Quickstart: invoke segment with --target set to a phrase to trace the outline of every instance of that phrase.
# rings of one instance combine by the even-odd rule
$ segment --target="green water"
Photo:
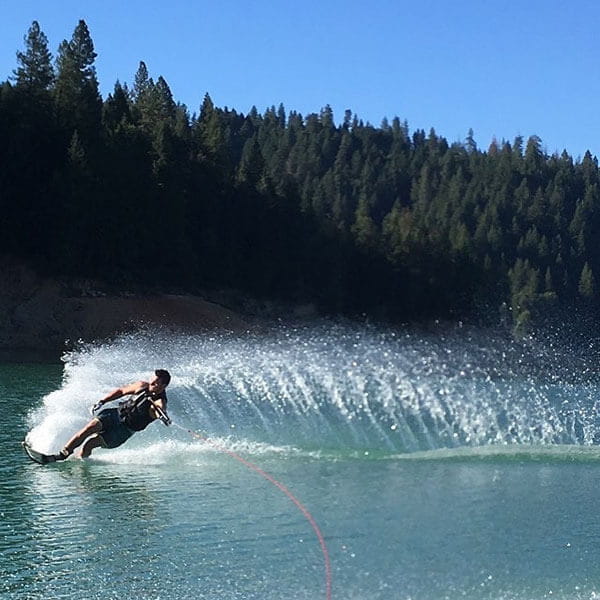
[[[60,384],[60,369],[53,367],[13,365],[0,367],[1,394],[5,419],[0,439],[3,477],[0,486],[1,527],[0,532],[0,589],[2,598],[275,598],[291,593],[296,597],[318,597],[323,579],[319,553],[302,516],[296,515],[288,500],[261,479],[214,452],[194,451],[198,444],[190,442],[191,460],[181,459],[182,448],[176,460],[170,460],[164,448],[156,451],[161,456],[149,467],[142,458],[115,465],[98,460],[73,461],[44,468],[28,461],[18,445],[26,432],[25,416],[32,403]],[[312,472],[312,483],[320,487],[306,490],[305,497],[327,496],[327,478],[318,464],[290,464],[281,474],[281,465],[265,461],[273,473],[302,478]],[[152,449],[143,452],[152,461]]]
[[[0,365],[0,404],[4,421],[0,430],[0,599],[47,598],[248,599],[320,599],[326,594],[323,554],[310,523],[282,491],[232,458],[181,432],[155,424],[115,451],[99,451],[93,459],[41,467],[27,460],[18,443],[34,424],[43,431],[39,442],[56,446],[78,421],[88,419],[84,410],[113,380],[136,374],[148,357],[147,349],[139,354],[124,345],[86,350],[61,365]],[[273,443],[285,414],[254,405],[262,417],[263,433],[252,422],[247,429],[230,405],[226,415],[203,414],[203,422],[184,400],[195,396],[189,389],[206,389],[214,375],[188,378],[189,371],[198,372],[197,356],[208,362],[206,350],[197,354],[185,349],[169,360],[180,368],[170,390],[173,418],[184,425],[233,428],[236,435],[221,442],[286,485],[310,512],[323,533],[331,563],[332,599],[444,599],[600,599],[600,454],[594,446],[582,444],[505,444],[403,452],[390,448],[386,437],[376,452],[371,425],[360,424],[354,438],[369,444],[335,447],[331,441],[350,439],[327,411],[311,445],[292,444],[299,434],[290,432],[288,443]],[[249,387],[239,386],[238,404],[242,404]],[[316,451],[321,434],[328,448]],[[56,410],[62,419],[51,420]]]

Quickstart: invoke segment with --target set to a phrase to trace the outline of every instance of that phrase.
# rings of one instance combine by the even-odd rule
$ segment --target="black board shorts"
[[[114,448],[120,446],[132,436],[135,432],[127,427],[120,419],[119,415],[118,408],[108,408],[99,412],[96,417],[102,425],[102,429],[99,434],[103,441],[106,448]]]

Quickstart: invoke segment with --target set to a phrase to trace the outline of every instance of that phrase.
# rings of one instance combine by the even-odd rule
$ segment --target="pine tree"
[[[396,201],[390,213],[384,218],[382,225],[382,235],[385,251],[388,258],[393,265],[399,264],[410,251],[414,233],[413,214],[409,208],[401,206],[400,202]]]
[[[68,155],[70,163],[80,172],[82,173],[87,172],[88,166],[85,149],[82,144],[77,131],[76,130],[73,134],[68,150]]]
[[[596,293],[596,285],[595,278],[593,274],[592,270],[587,262],[583,266],[579,280],[579,284],[578,289],[579,295],[586,300],[590,300],[594,298]]]
[[[140,61],[139,65],[134,78],[133,95],[134,101],[139,102],[153,85],[149,77],[147,67],[144,61]]]
[[[523,260],[519,258],[513,267],[508,273],[511,295],[511,302],[514,319],[514,327],[515,333],[520,334],[525,333],[531,324],[533,317],[532,312],[534,309],[539,287],[539,272],[531,266],[528,260]]]
[[[541,139],[537,136],[531,136],[527,142],[524,158],[523,169],[528,181],[529,187],[532,191],[541,185],[544,177],[544,171],[547,158],[541,148]]]
[[[103,106],[102,119],[104,125],[109,131],[113,131],[121,124],[131,122],[131,112],[130,103],[127,92],[123,86],[117,81],[114,88],[113,94],[110,93]]]
[[[332,200],[332,218],[335,225],[340,231],[345,231],[349,227],[352,217],[353,195],[353,184],[352,186],[353,175],[351,167],[351,160],[353,152],[353,143],[351,134],[345,131],[342,137],[334,163],[332,175],[334,191]]]
[[[237,178],[239,183],[244,183],[253,187],[257,187],[264,173],[265,161],[263,156],[256,136],[247,141],[244,147],[240,164],[238,170]]]
[[[554,292],[554,287],[552,275],[550,268],[551,267],[547,267],[545,274],[545,277],[544,282],[545,280],[544,288],[545,292]]]
[[[159,108],[159,118],[163,120],[169,120],[173,121],[175,117],[176,108],[171,91],[165,79],[160,75],[156,84],[156,91],[157,101]]]
[[[214,106],[209,94],[207,93],[204,98],[201,108],[199,117],[195,124],[193,133],[198,149],[198,155],[201,160],[206,160],[220,175],[233,177],[232,168],[229,152],[229,147],[227,143],[226,128],[222,118],[222,112]]]
[[[136,107],[139,117],[139,121],[142,127],[146,132],[154,135],[164,122],[174,123],[176,112],[176,107],[169,86],[161,75],[155,84],[151,78],[147,79],[144,83],[136,75],[136,81],[135,88],[140,91],[136,93]],[[145,67],[142,62],[138,71],[139,76],[140,71],[145,72]]]
[[[352,232],[356,238],[358,245],[364,248],[372,250],[376,249],[379,238],[379,233],[376,225],[370,214],[369,203],[366,196],[362,193],[355,215],[355,220],[352,228]]]
[[[54,71],[51,62],[52,57],[48,49],[48,41],[46,36],[41,30],[38,22],[34,20],[27,34],[24,39],[25,43],[25,52],[17,52],[17,59],[20,66],[14,71],[17,86],[25,87],[30,91],[47,91],[54,82]]]
[[[469,154],[477,152],[477,145],[474,138],[474,132],[472,128],[471,127],[468,131],[467,137],[465,141],[465,148],[466,150]]]
[[[57,74],[54,95],[61,124],[71,137],[73,131],[77,129],[80,136],[90,141],[98,137],[101,115],[102,102],[100,97],[94,64],[96,55],[91,37],[85,21],[80,20],[69,43],[65,40],[60,44],[57,60]]]

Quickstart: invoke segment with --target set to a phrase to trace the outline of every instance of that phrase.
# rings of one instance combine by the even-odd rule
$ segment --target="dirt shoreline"
[[[0,360],[17,362],[57,360],[68,347],[79,340],[86,342],[105,340],[119,334],[155,324],[166,330],[194,332],[218,332],[239,333],[259,328],[255,319],[198,296],[172,294],[112,292],[92,281],[59,281],[43,277],[21,263],[4,259],[0,263]]]

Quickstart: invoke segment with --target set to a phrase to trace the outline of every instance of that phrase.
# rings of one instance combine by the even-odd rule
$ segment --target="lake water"
[[[0,404],[3,416],[0,439],[0,599],[20,599],[326,599],[330,582],[332,599],[488,599],[492,600],[600,599],[600,452],[598,448],[598,386],[568,373],[565,354],[543,375],[489,338],[388,333],[325,325],[309,330],[282,330],[268,336],[219,337],[142,333],[101,345],[87,345],[65,356],[63,365],[0,364]],[[26,434],[39,451],[55,452],[89,417],[89,407],[115,386],[148,377],[159,366],[172,372],[169,409],[177,428],[155,423],[116,450],[98,450],[91,459],[39,466],[27,460],[19,445]],[[307,516],[273,481],[290,491],[323,534],[325,550]],[[193,438],[187,428],[209,439]],[[274,478],[270,482],[251,466]]]

